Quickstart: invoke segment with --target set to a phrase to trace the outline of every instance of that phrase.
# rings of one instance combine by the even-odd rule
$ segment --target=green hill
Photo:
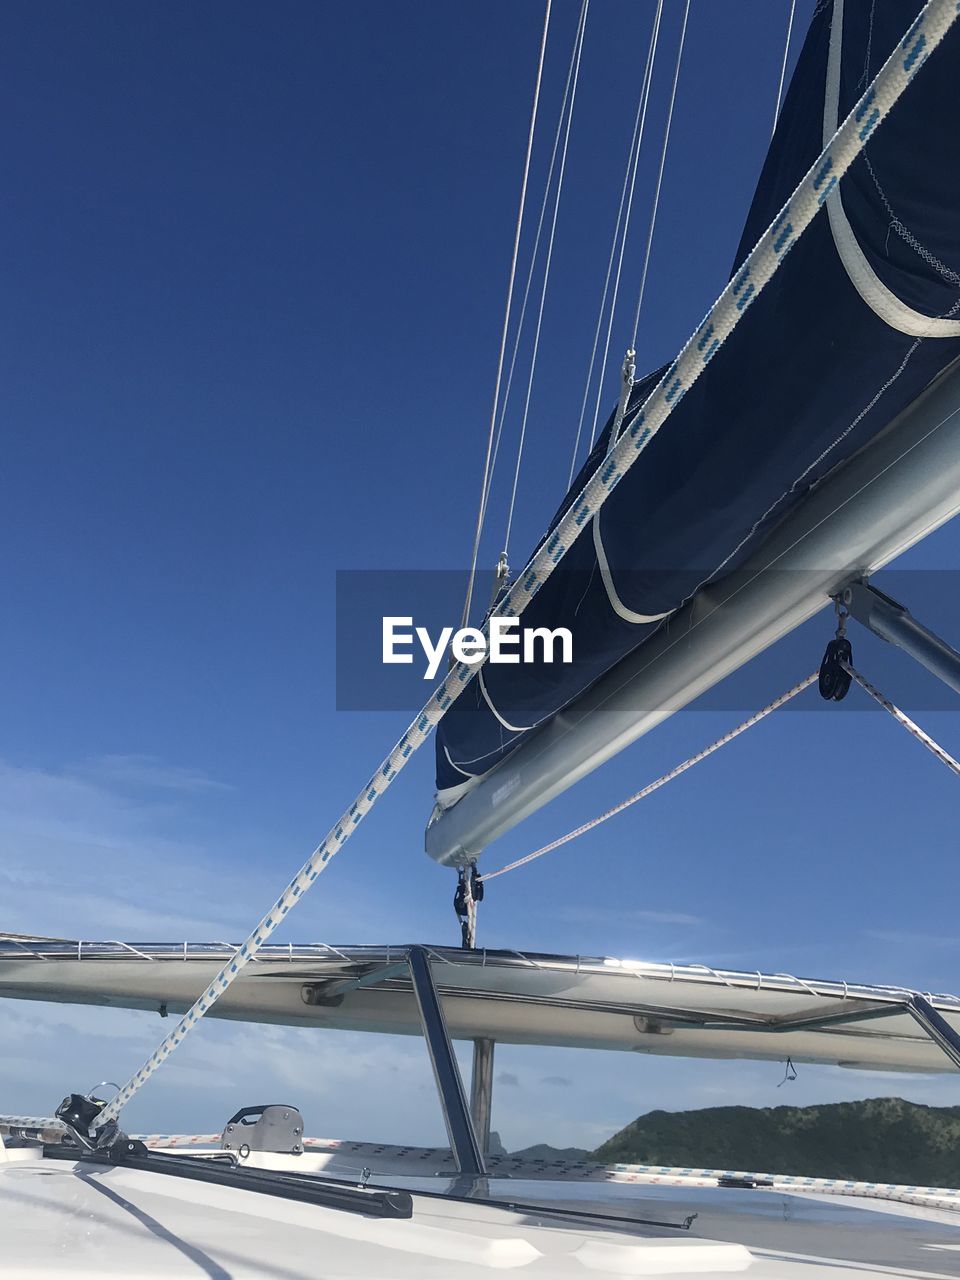
[[[592,1157],[600,1161],[714,1168],[954,1187],[960,1186],[960,1107],[927,1107],[894,1097],[825,1105],[769,1108],[723,1107],[683,1112],[654,1111],[635,1120],[599,1148]]]

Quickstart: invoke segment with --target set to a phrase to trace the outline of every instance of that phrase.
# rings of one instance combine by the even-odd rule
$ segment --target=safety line
[[[595,472],[522,573],[505,594],[496,612],[507,617],[519,616],[559,564],[583,528],[597,512],[737,324],[751,302],[772,278],[792,245],[812,221],[826,199],[918,70],[958,17],[958,0],[929,0],[924,9],[758,243],[681,352],[678,359],[644,403],[605,460]],[[452,667],[384,761],[235,954],[149,1058],[99,1114],[94,1126],[99,1129],[115,1117],[227,989],[319,876],[380,797],[387,790],[454,701],[481,668],[461,662]]]
[[[651,256],[659,204],[676,98],[690,9],[690,0],[686,0],[679,42],[670,98],[661,151],[659,167],[649,224],[639,289],[632,330],[631,350],[636,351],[637,335]]]
[[[511,262],[495,384],[481,489],[481,496],[466,595],[461,624],[461,630],[468,623],[485,512],[488,481],[509,327],[528,182],[552,4],[552,0],[546,0],[545,12],[523,174]]]
[[[544,310],[551,269],[556,230],[578,82],[587,13],[587,0],[584,0],[581,13],[571,93],[558,175],[556,195],[553,207],[537,316],[514,472],[503,545],[503,557],[507,558],[515,508],[533,386],[537,365]]]
[[[888,699],[856,669],[845,662],[839,663],[862,688],[919,742],[956,775],[960,777],[960,763],[922,729],[894,703]]]
[[[521,867],[589,832],[648,796],[708,757],[777,710],[818,680],[818,672],[810,675],[744,721],[700,751],[686,759],[669,771],[619,803],[544,846],[492,872],[485,872],[482,878],[485,882]]]

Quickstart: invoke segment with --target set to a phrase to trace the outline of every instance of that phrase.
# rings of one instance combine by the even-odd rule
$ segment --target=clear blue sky
[[[472,533],[542,8],[532,0],[467,3],[130,3],[41,1],[10,6],[1,68],[8,102],[2,211],[3,623],[0,633],[0,928],[137,940],[242,936],[405,726],[401,715],[334,711],[334,572],[341,568],[462,568]],[[694,961],[958,989],[955,900],[956,782],[885,718],[809,702],[816,714],[783,715],[595,835],[492,887],[482,913],[481,940],[494,946]],[[788,0],[694,0],[640,341],[641,369],[672,356],[724,282],[770,132]],[[512,548],[519,560],[557,503],[566,477],[653,6],[652,0],[593,0]],[[301,1103],[312,1132],[435,1140],[441,1131],[419,1044],[206,1024],[129,1111],[133,1128],[217,1128],[233,1107],[277,1094]],[[956,1102],[949,1080],[862,1077],[801,1068],[800,1080],[778,1091],[779,1068],[502,1049],[495,1125],[513,1148],[540,1139],[591,1145],[644,1109],[735,1101],[771,1103],[883,1093]],[[432,793],[432,752],[424,750],[287,925],[283,940],[455,942],[451,878],[420,851]],[[164,1027],[156,1017],[5,1004],[2,1109],[44,1112],[66,1091],[129,1075]],[[491,850],[490,865],[527,851],[631,791],[730,725],[732,714],[691,710],[678,717]],[[531,192],[537,204],[579,5],[556,0]],[[757,689],[772,697],[817,664],[831,625],[826,617],[760,666]],[[656,155],[652,144],[643,160],[612,363],[619,363],[637,282]],[[661,129],[682,5],[668,0],[649,137]],[[906,561],[939,569],[960,563],[960,533],[946,527]],[[498,473],[482,563],[495,563],[506,508],[507,476]],[[896,694],[902,665],[867,638],[859,660]],[[400,1116],[377,1085],[391,1071],[413,1100]],[[939,712],[924,722],[957,745],[958,717]],[[795,53],[812,4],[799,4]]]

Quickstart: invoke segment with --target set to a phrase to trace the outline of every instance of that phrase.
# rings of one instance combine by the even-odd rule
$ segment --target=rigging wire
[[[545,185],[515,337],[505,389],[500,408],[499,419],[491,464],[485,492],[483,498],[483,517],[484,521],[500,449],[507,409],[509,402],[530,293],[538,259],[540,241],[545,221],[556,161],[560,146],[574,72],[578,69],[589,0],[583,0],[580,17],[572,51]],[[572,103],[570,113],[572,118]]]
[[[775,133],[781,107],[794,21],[796,5],[796,0],[791,0],[786,37],[782,61],[776,101],[773,122],[772,134]]]
[[[596,435],[612,329],[622,271],[622,267],[630,220],[639,158],[642,143],[663,6],[663,0],[658,0],[653,32],[649,50],[642,99],[642,110],[640,115],[635,147],[632,158],[632,169],[621,237],[607,326],[588,452],[592,450]]]
[[[528,864],[594,829],[648,796],[708,757],[794,698],[818,680],[818,672],[814,672],[724,735],[700,751],[689,757],[669,771],[616,805],[544,846],[492,872],[485,872],[483,878],[485,882]]]
[[[642,129],[646,100],[648,96],[653,59],[662,11],[662,0],[658,0],[647,56],[628,154],[617,214],[594,336],[593,343],[568,477],[568,488],[572,483],[583,429],[607,300],[628,186],[631,160],[638,143],[638,134]],[[590,448],[594,441],[591,435]]]
[[[485,512],[485,497],[490,469],[494,436],[504,364],[526,197],[550,20],[552,0],[546,0],[545,10],[521,188],[512,254],[497,370],[487,443],[479,508],[467,588],[461,624],[462,629],[468,623]]]
[[[503,543],[503,558],[507,558],[514,514],[533,386],[536,370],[545,304],[550,275],[560,201],[565,171],[569,140],[574,110],[589,0],[583,0],[578,36],[575,48],[575,63],[555,197],[549,234],[528,378],[511,493]]]
[[[658,175],[653,199],[640,283],[632,330],[631,350],[636,350],[638,328],[647,279],[665,167],[669,143],[690,8],[690,0],[686,0],[680,36],[660,159]]]

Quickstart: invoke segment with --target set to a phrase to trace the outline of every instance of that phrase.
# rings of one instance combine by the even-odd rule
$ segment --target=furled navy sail
[[[960,354],[960,256],[955,228],[960,194],[960,36],[954,29],[839,186],[826,168],[821,180],[826,208],[787,257],[776,277],[752,305],[750,279],[742,281],[743,321],[610,497],[524,613],[523,626],[569,627],[574,637],[572,664],[488,665],[446,714],[439,728],[437,781],[440,804],[450,804],[514,748],[526,732],[549,719],[649,636],[698,588],[738,568],[763,536],[827,474],[869,442]],[[735,272],[921,9],[920,0],[836,1],[815,13],[761,176],[736,257]],[[558,516],[604,460],[611,443],[612,418],[566,498]],[[662,369],[637,382],[626,420],[658,380]],[[922,37],[908,36],[901,53],[918,67],[925,57]],[[863,130],[874,127],[868,105]]]

